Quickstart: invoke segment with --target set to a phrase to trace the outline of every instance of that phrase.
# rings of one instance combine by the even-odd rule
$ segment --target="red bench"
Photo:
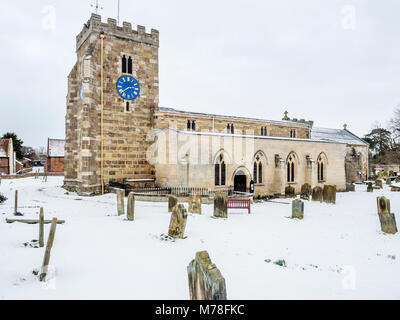
[[[248,209],[248,212],[250,215],[251,211],[250,206],[251,200],[249,199],[228,199],[228,209]]]

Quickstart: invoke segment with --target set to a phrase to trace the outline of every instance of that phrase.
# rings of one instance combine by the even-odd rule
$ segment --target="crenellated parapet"
[[[96,14],[92,14],[90,18],[86,24],[84,24],[83,30],[77,35],[76,40],[76,50],[78,50],[88,37],[93,33],[103,33],[107,36],[111,36],[115,37],[134,41],[154,46],[159,47],[159,31],[152,28],[150,33],[146,33],[145,27],[138,25],[136,30],[132,29],[132,24],[128,22],[123,22],[122,27],[117,25],[116,19],[108,18],[107,23],[102,22],[100,15]]]

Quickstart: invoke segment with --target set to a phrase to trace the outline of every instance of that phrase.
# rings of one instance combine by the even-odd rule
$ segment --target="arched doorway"
[[[234,179],[234,191],[243,192],[247,192],[247,178],[245,173],[241,170],[240,170],[235,174]]]

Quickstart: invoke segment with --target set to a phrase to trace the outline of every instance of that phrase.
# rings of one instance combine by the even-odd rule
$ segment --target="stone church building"
[[[328,129],[314,127],[314,122],[301,119],[289,118],[288,113],[279,121],[182,111],[159,106],[158,50],[159,46],[159,31],[152,29],[149,34],[142,25],[133,30],[130,23],[124,22],[120,27],[113,18],[104,23],[99,15],[93,14],[76,39],[77,60],[68,77],[68,84],[64,165],[64,187],[83,195],[98,194],[112,181],[141,186],[201,187],[216,190],[232,187],[238,191],[249,191],[250,181],[254,182],[255,194],[270,195],[282,193],[287,185],[293,186],[299,192],[302,184],[309,183],[312,187],[327,184],[336,185],[339,191],[345,191],[348,185],[367,178],[368,166],[368,144],[346,129]]]

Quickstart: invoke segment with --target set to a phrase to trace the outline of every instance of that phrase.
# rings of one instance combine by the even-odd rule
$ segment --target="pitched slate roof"
[[[0,139],[0,157],[9,157],[9,139]]]
[[[358,145],[368,145],[365,141],[361,139],[354,134],[347,130],[342,129],[338,129],[324,128],[313,127],[311,130],[311,140],[320,140],[324,141],[344,143]]]
[[[64,154],[65,140],[59,139],[50,139],[49,137],[48,142],[48,148],[47,153],[48,157],[64,157]]]
[[[171,113],[175,113],[191,115],[203,116],[219,118],[226,118],[236,120],[254,121],[265,122],[281,124],[286,124],[302,126],[311,127],[311,124],[306,122],[280,120],[282,121],[274,120],[269,120],[256,118],[252,118],[235,116],[221,115],[204,113],[196,112],[191,112],[187,111],[179,110],[172,108],[158,107],[158,110],[161,112]]]

